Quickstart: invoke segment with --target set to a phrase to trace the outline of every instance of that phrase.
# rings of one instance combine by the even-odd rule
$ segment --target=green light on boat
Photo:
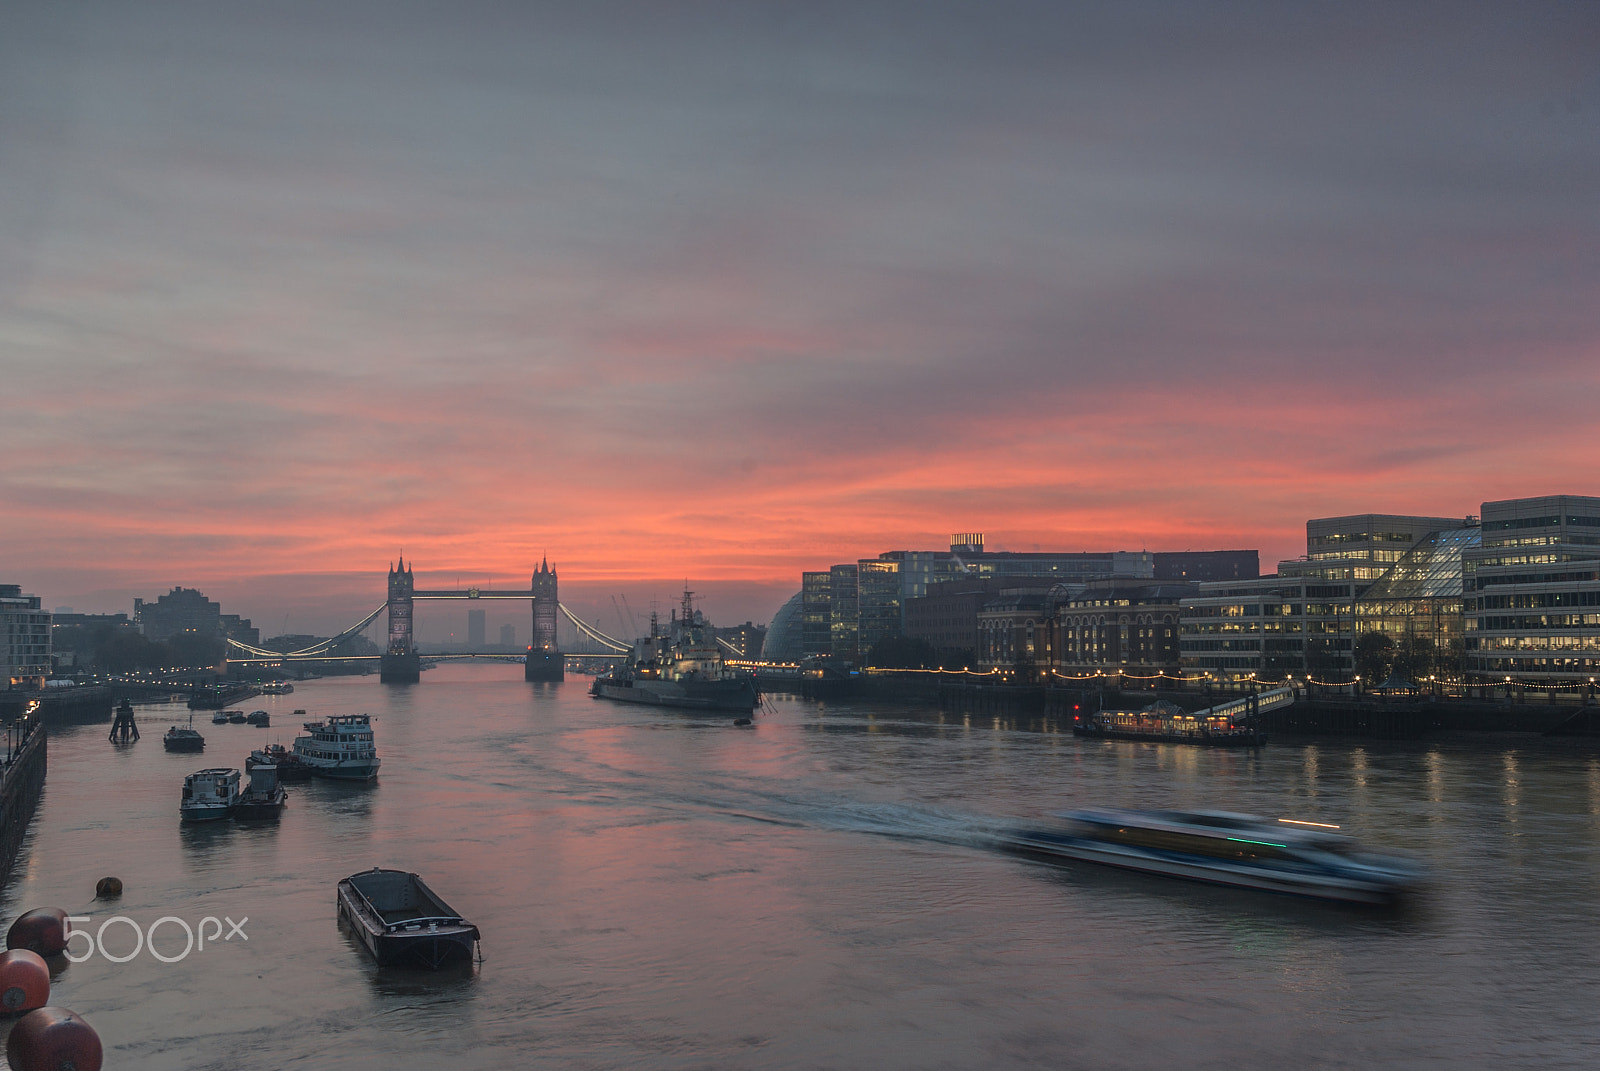
[[[1262,841],[1245,838],[1228,837],[1227,840],[1229,841],[1254,844],[1284,848],[1287,848],[1286,844]]]

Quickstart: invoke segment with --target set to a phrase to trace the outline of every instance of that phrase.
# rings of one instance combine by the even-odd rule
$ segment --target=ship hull
[[[759,701],[754,682],[748,679],[731,679],[716,681],[676,681],[627,679],[617,680],[602,677],[596,679],[591,691],[591,695],[616,701],[679,709],[751,712]]]

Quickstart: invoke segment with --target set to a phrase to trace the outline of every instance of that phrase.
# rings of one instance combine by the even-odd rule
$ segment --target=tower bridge
[[[532,617],[532,640],[525,655],[525,679],[529,681],[560,681],[564,679],[564,657],[558,646],[557,623],[563,616],[582,634],[606,650],[597,657],[620,657],[632,647],[582,620],[559,600],[557,572],[544,560],[532,575],[528,590],[489,589],[474,587],[457,590],[415,588],[412,568],[402,559],[389,567],[386,602],[351,627],[328,639],[298,651],[279,653],[229,639],[230,661],[309,661],[339,656],[332,653],[341,642],[363,631],[387,610],[387,636],[380,662],[380,679],[387,683],[416,683],[420,678],[422,656],[414,643],[413,619],[414,603],[419,600],[530,600]]]

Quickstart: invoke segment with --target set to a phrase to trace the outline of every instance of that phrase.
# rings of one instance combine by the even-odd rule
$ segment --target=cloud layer
[[[1587,3],[1516,12],[1453,5],[1316,8],[1063,5],[402,5],[230,4],[56,5],[15,13],[0,44],[0,367],[5,375],[0,572],[57,602],[116,604],[181,582],[232,597],[227,608],[326,630],[363,608],[397,550],[440,575],[521,576],[547,552],[573,583],[630,591],[679,575],[727,596],[718,619],[767,616],[804,569],[978,529],[1013,549],[1260,548],[1267,562],[1302,551],[1305,518],[1353,512],[1471,513],[1486,498],[1596,489],[1600,158],[1600,15]]]

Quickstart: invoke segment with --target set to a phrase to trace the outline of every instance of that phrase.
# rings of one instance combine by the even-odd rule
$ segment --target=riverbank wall
[[[47,731],[41,724],[34,724],[20,747],[16,747],[5,762],[0,777],[0,887],[8,879],[43,790],[47,766]]]

